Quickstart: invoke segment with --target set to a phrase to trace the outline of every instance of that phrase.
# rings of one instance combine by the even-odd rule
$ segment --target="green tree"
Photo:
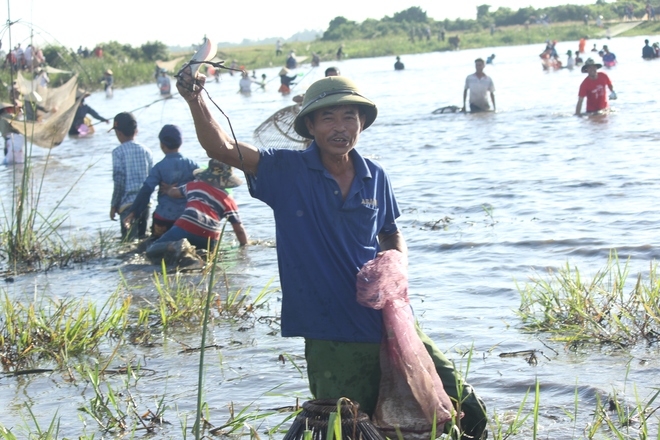
[[[355,21],[351,21],[342,16],[338,16],[331,20],[328,28],[323,35],[322,40],[337,41],[346,38],[355,38],[359,32],[358,31],[357,23]]]
[[[490,5],[484,4],[482,5],[477,6],[477,20],[480,21],[488,17],[489,13]]]
[[[406,22],[423,23],[427,23],[428,20],[427,13],[419,7],[415,6],[416,7],[411,7],[403,11],[395,13],[393,16],[393,20],[396,22]]]
[[[143,58],[148,61],[165,60],[169,59],[169,51],[167,47],[164,43],[157,41],[153,42],[148,42],[141,46],[141,50]]]

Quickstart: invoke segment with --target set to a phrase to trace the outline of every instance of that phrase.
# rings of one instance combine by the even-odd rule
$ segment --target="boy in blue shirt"
[[[179,151],[182,144],[182,134],[180,128],[175,125],[167,124],[161,130],[159,134],[160,146],[165,156],[161,161],[154,165],[136,197],[124,222],[125,227],[129,227],[134,219],[139,217],[148,207],[150,198],[156,186],[162,183],[178,186],[184,185],[194,180],[193,171],[199,168],[196,162],[184,157]],[[186,200],[171,197],[159,190],[158,204],[153,214],[152,220],[151,239],[157,239],[172,227],[185,208]]]

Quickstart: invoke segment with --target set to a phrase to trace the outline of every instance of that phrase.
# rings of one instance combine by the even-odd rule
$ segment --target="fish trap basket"
[[[296,417],[284,440],[302,440],[306,429],[312,432],[312,440],[325,440],[328,430],[329,415],[337,410],[337,399],[318,399],[306,402],[302,404],[303,409]],[[351,401],[342,399],[340,413],[342,429],[342,440],[387,440],[372,423],[368,415],[359,411],[359,404]]]

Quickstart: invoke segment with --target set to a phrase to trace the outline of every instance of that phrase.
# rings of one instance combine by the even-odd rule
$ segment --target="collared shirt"
[[[356,298],[356,275],[363,265],[375,257],[380,248],[377,239],[379,233],[391,234],[397,231],[395,220],[400,214],[387,174],[379,164],[363,157],[354,149],[349,153],[355,169],[355,176],[345,200],[336,181],[323,166],[317,145],[314,141],[305,151],[277,150],[261,150],[257,176],[248,176],[252,196],[265,202],[273,209],[275,220],[278,261],[282,291],[282,335],[348,342],[380,343],[381,336],[382,313],[358,304]]]
[[[153,165],[152,153],[141,145],[133,141],[127,141],[115,148],[112,152],[113,173],[114,189],[110,205],[120,211],[132,204],[137,194],[148,175]]]
[[[144,181],[142,186],[134,201],[131,210],[137,216],[141,214],[147,207],[152,194],[155,188],[162,182],[172,185],[172,184],[183,185],[194,180],[193,170],[200,168],[195,162],[185,157],[179,152],[167,153],[162,160],[154,165],[148,176]],[[162,194],[158,194],[158,204],[154,212],[163,219],[174,221],[182,214],[186,204],[185,198],[175,198]]]
[[[495,90],[494,84],[491,78],[484,74],[484,76],[480,78],[474,73],[466,77],[465,90],[469,90],[469,102],[481,108],[486,110],[490,108],[487,95],[488,92],[494,92]]]

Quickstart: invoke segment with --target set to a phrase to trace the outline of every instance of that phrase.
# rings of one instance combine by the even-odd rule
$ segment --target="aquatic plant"
[[[99,426],[103,433],[110,433],[121,434],[129,432],[134,436],[137,430],[152,433],[159,427],[168,422],[164,419],[164,413],[166,408],[164,395],[156,403],[156,411],[149,409],[145,411],[140,410],[131,390],[135,388],[140,375],[140,365],[133,367],[129,364],[123,371],[124,375],[122,388],[115,390],[109,382],[103,380],[103,371],[97,363],[93,368],[85,366],[80,369],[90,384],[94,393],[93,397],[89,399],[88,403],[77,409],[91,417]]]
[[[521,304],[517,312],[522,320],[522,331],[549,333],[552,340],[567,342],[573,348],[586,344],[612,345],[623,348],[642,342],[652,345],[660,341],[660,282],[657,271],[657,264],[651,263],[647,281],[639,273],[634,282],[628,282],[629,268],[629,260],[622,265],[617,256],[616,252],[612,252],[604,269],[599,270],[591,279],[584,279],[577,267],[573,268],[567,263],[555,272],[550,272],[547,278],[534,277],[522,288],[517,286],[521,297]]]
[[[67,238],[62,235],[61,228],[68,217],[59,212],[61,205],[91,167],[84,170],[61,196],[53,207],[44,212],[41,206],[42,192],[50,156],[49,152],[40,175],[35,175],[32,160],[32,145],[25,137],[25,163],[12,165],[11,203],[7,204],[5,200],[0,199],[0,209],[2,213],[2,221],[0,221],[0,256],[8,260],[13,274],[29,270],[42,269],[47,271],[54,267],[64,267],[74,263],[79,263],[105,255],[116,248],[107,231],[98,230],[98,237],[93,238],[84,236]]]
[[[49,298],[36,296],[22,303],[4,292],[0,306],[0,362],[5,371],[10,371],[14,374],[20,374],[23,369],[44,363],[50,366],[52,362],[59,368],[67,367],[72,358],[96,355],[100,346],[108,341],[108,335],[121,335],[127,322],[130,297],[124,297],[118,294],[113,295],[100,307],[85,298],[81,299],[70,298],[66,299]]]
[[[57,412],[52,418],[47,428],[43,429],[29,404],[24,404],[25,407],[28,411],[33,428],[27,429],[27,433],[26,437],[18,437],[10,430],[5,427],[0,422],[0,438],[7,440],[17,440],[21,438],[52,440],[59,438],[60,420]],[[86,437],[80,437],[80,440],[85,440]]]

